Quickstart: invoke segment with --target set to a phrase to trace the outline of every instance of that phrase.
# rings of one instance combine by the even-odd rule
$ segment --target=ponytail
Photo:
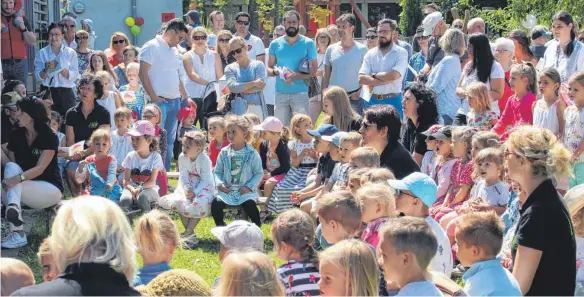
[[[159,152],[159,140],[157,137],[147,136],[149,135],[144,135],[144,138],[147,140],[151,140],[151,142],[149,148],[150,152]]]
[[[178,247],[180,244],[180,240],[177,227],[168,215],[158,210],[154,210],[141,216],[136,223],[134,230],[135,239],[137,243],[139,250],[143,257],[155,254],[170,246]]]
[[[528,62],[513,65],[513,69],[514,69],[519,72],[520,76],[523,77],[527,77],[528,79],[528,85],[527,87],[528,91],[534,94],[537,94],[538,92],[537,73],[536,69],[533,64]]]

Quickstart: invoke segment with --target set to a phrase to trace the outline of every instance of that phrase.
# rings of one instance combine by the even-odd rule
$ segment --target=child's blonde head
[[[95,76],[103,83],[101,84],[110,83],[112,77],[111,76],[109,72],[107,71],[101,70],[103,71],[97,71],[95,74]]]
[[[152,257],[171,248],[175,248],[180,245],[180,241],[178,229],[172,219],[165,213],[158,210],[152,210],[139,218],[135,224],[134,231],[135,238],[140,254],[144,257]]]
[[[379,270],[376,258],[369,246],[365,243],[359,240],[353,239],[348,239],[337,243],[323,251],[319,256],[321,263],[329,263],[337,266],[339,270],[343,271],[345,278],[345,288],[346,296],[378,296],[379,290]]]
[[[315,251],[312,245],[315,231],[315,227],[313,219],[306,213],[298,209],[291,209],[279,215],[272,224],[271,230],[274,243],[280,245],[283,243],[287,244],[300,254],[304,262],[309,262],[318,265],[318,259]]]
[[[479,164],[487,162],[492,163],[500,170],[500,174],[499,178],[503,180],[504,169],[503,171],[504,160],[504,156],[502,150],[495,148],[485,148],[478,153],[474,160],[473,171],[474,176],[480,176],[480,169]]]
[[[39,247],[39,249],[37,255],[40,263],[42,261],[42,257],[49,256],[53,257],[52,256],[52,254],[50,246],[50,236],[48,236],[48,237],[44,239]]]
[[[217,126],[225,130],[226,126],[225,117],[215,116],[208,119],[208,125],[210,126],[212,125]]]
[[[485,112],[491,109],[491,97],[488,89],[486,84],[482,82],[476,82],[469,85],[466,89],[466,93],[468,97],[469,103],[475,110],[475,112]]]
[[[290,135],[291,139],[297,140],[301,138],[303,136],[299,133],[299,129],[298,127],[302,124],[307,122],[311,123],[312,122],[311,118],[307,115],[306,114],[298,113],[292,117],[291,121],[289,126],[291,131]]]
[[[357,198],[359,201],[362,209],[363,209],[365,201],[369,199],[375,200],[379,204],[381,208],[381,217],[396,217],[396,211],[395,190],[387,185],[378,184],[370,184],[364,186],[357,191]]]
[[[351,156],[351,163],[360,165],[360,168],[368,167],[371,168],[376,168],[380,166],[380,154],[374,149],[370,147],[360,147],[352,151]]]
[[[360,145],[363,138],[361,134],[353,131],[354,132],[350,132],[344,135],[340,138],[340,143],[342,146],[342,143],[346,142],[351,143],[354,147],[358,147]]]
[[[501,144],[499,136],[494,132],[488,131],[481,131],[479,132],[478,132],[472,136],[472,145],[477,147],[481,149],[492,147],[494,148],[498,148]]]
[[[461,241],[468,245],[474,245],[484,250],[487,255],[494,258],[500,252],[503,240],[504,230],[504,225],[503,223],[493,210],[489,212],[479,212],[469,213],[460,217],[460,219],[456,221],[456,226],[455,237],[457,241]]]
[[[252,125],[257,125],[261,124],[261,119],[255,114],[251,113],[247,113],[242,116],[252,123]]]
[[[473,136],[477,133],[477,129],[473,127],[459,127],[455,129],[454,129],[452,133],[452,139],[455,141],[464,143],[466,147],[467,152],[467,158],[470,159],[471,157],[472,144],[472,140]]]
[[[361,208],[358,202],[351,192],[345,191],[336,191],[323,195],[318,202],[318,215],[320,219],[326,221],[324,222],[334,221],[338,222],[348,233],[353,233],[360,229],[362,224],[361,222],[362,214]]]
[[[363,174],[362,178],[361,179],[361,184],[364,185],[369,183],[374,184],[380,183],[381,184],[387,184],[388,179],[395,179],[395,176],[392,171],[386,168],[373,168],[371,169],[367,169],[367,172]]]
[[[584,185],[578,185],[567,192],[564,198],[564,201],[569,211],[572,221],[575,234],[578,237],[584,238]]]
[[[150,103],[151,104],[147,104],[144,108],[142,114],[144,117],[144,114],[149,112],[150,113],[154,114],[157,118],[159,120],[154,124],[157,125],[161,124],[161,118],[162,112],[160,108],[156,104]]]
[[[361,168],[357,169],[349,169],[349,182],[354,181],[359,181],[359,183],[362,183],[362,179],[364,175],[368,173],[371,169],[369,168]]]
[[[90,138],[90,144],[93,145],[94,145],[96,141],[100,141],[101,140],[106,142],[110,144],[111,146],[111,135],[109,130],[105,129],[96,129],[92,134]]]
[[[253,126],[250,121],[249,121],[245,118],[243,116],[231,115],[232,116],[228,116],[225,120],[225,127],[233,126],[236,127],[242,131],[244,135],[245,142],[250,143],[253,137],[252,130],[253,130]]]
[[[433,230],[427,222],[422,218],[412,217],[407,216],[405,217],[393,218],[385,223],[379,233],[380,238],[391,245],[396,252],[401,254],[406,253],[410,253],[414,255],[421,270],[425,270],[436,253],[438,246],[437,240]]]
[[[279,278],[275,267],[275,263],[266,255],[260,252],[255,251],[246,253],[234,252],[230,252],[226,258],[222,261],[223,272],[218,286],[215,292],[215,296],[284,296],[285,293],[284,288]]]
[[[131,120],[132,116],[132,113],[130,109],[126,107],[118,107],[114,113],[114,119],[123,118],[128,119],[126,120]]]
[[[200,131],[189,131],[187,132],[186,132],[182,139],[183,145],[189,144],[197,148],[204,149],[206,145],[206,137],[204,133]]]

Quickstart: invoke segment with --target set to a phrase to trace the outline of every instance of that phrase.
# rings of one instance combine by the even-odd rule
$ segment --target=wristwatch
[[[25,180],[24,174],[20,174],[19,176],[21,180],[21,182]]]
[[[376,77],[377,73],[374,73],[370,76],[372,76],[372,78],[376,79]]]
[[[20,29],[22,33],[28,32],[28,29],[25,25],[25,29]]]

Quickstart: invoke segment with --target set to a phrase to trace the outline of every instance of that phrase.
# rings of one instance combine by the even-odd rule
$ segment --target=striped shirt
[[[277,270],[278,274],[286,289],[286,296],[319,296],[319,287],[317,283],[320,279],[320,275],[317,267],[312,263],[307,263],[295,261],[289,261],[288,263],[281,266]]]

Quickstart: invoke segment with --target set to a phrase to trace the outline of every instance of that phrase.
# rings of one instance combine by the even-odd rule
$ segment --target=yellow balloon
[[[130,27],[134,26],[135,25],[135,21],[133,17],[127,17],[125,20],[125,24]]]

